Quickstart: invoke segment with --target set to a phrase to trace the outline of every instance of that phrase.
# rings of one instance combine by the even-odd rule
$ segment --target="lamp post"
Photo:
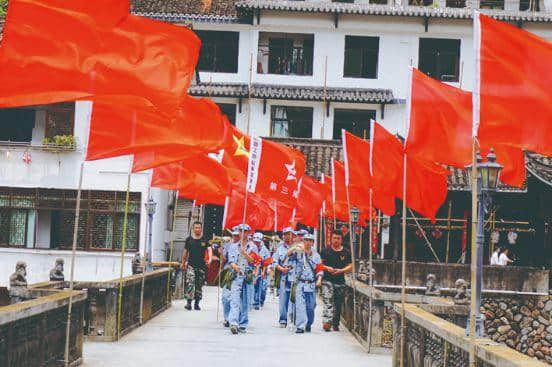
[[[350,232],[351,240],[354,245],[356,245],[356,232],[357,226],[359,219],[359,210],[357,207],[353,206],[350,210],[351,227]]]
[[[156,207],[157,203],[150,197],[145,204],[146,212],[148,216],[148,239],[146,259],[147,262],[146,267],[146,271],[153,271],[152,260],[152,251],[153,253],[152,244],[152,239],[153,217],[154,213],[155,215]]]
[[[480,154],[477,155],[477,170],[478,174],[477,181],[477,189],[478,211],[477,224],[476,243],[477,261],[476,284],[471,286],[476,286],[476,337],[483,337],[484,328],[483,321],[480,312],[482,284],[483,257],[484,241],[484,222],[485,214],[490,210],[492,203],[492,194],[496,191],[499,179],[499,174],[503,166],[496,162],[496,156],[492,150],[488,153],[486,162],[482,162]],[[471,183],[471,165],[468,168],[468,173]],[[470,328],[468,321],[467,330],[469,335]]]

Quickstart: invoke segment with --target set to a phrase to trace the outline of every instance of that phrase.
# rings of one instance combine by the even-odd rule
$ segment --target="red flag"
[[[306,163],[303,154],[297,150],[274,142],[255,137],[251,139],[251,147],[248,167],[247,182],[247,190],[267,198],[271,198],[290,206],[295,207],[298,195],[298,183],[304,173]]]
[[[416,69],[412,69],[412,84],[410,110],[410,121],[406,143],[407,156],[464,169],[472,161],[472,93],[464,91],[441,82],[427,76]],[[525,180],[525,161],[523,152],[519,149],[509,148],[495,142],[481,141],[482,155],[486,157],[486,153],[492,146],[497,154],[497,162],[501,163],[504,167],[501,173],[501,181],[511,186],[521,187]]]
[[[224,167],[214,160],[206,156],[198,156],[186,161],[165,165],[155,168],[153,172],[151,186],[171,190],[179,190],[179,197],[183,197],[196,200],[204,204],[224,205],[226,197],[230,194],[231,187],[229,178]]]
[[[299,222],[303,224],[317,229],[319,225],[320,212],[323,201],[329,197],[330,193],[330,188],[311,177],[306,175],[304,175],[301,180],[300,185],[299,198],[298,200],[295,219]]]
[[[408,156],[415,156],[430,162],[435,162],[460,168],[464,168],[472,162],[472,137],[471,133],[472,119],[472,97],[471,93],[451,86],[427,76],[415,68],[412,68],[410,108],[410,120],[405,148]]]
[[[183,27],[128,14],[124,16],[123,11],[128,10],[128,1],[124,1],[112,8],[106,6],[106,0],[92,3],[88,0],[11,0],[5,25],[0,57],[0,107],[46,104],[70,100],[85,99],[100,95],[129,95],[142,96],[161,110],[171,114],[177,109],[180,100],[186,95],[199,55],[200,42],[193,32]]]
[[[481,36],[476,48],[476,80],[475,90],[479,90],[479,98],[474,117],[474,134],[478,136],[482,145],[491,146],[502,144],[552,156],[552,101],[552,73],[549,72],[552,59],[552,43],[536,36],[531,33],[500,21],[494,20],[482,14],[476,14],[474,25],[476,35]]]
[[[227,168],[229,174],[233,180],[237,180],[245,182],[245,179],[247,174],[250,146],[250,137],[232,125],[229,124],[231,131],[227,136],[228,140],[225,145],[229,148],[225,148],[221,153],[221,164]]]
[[[152,106],[144,106],[140,100],[129,97],[120,97],[114,101],[119,103],[107,103],[102,100],[94,103],[91,119],[90,130],[86,160],[94,160],[129,154],[136,154],[133,168],[134,172],[186,159],[196,155],[215,151],[225,147],[230,125],[224,118],[216,104],[208,99],[203,98],[185,97],[182,102],[176,117],[170,118],[162,114]]]
[[[339,220],[349,222],[349,208],[347,200],[347,193],[345,172],[345,168],[343,163],[338,161],[334,159],[332,162],[332,177],[331,175],[332,183],[332,216]]]
[[[273,231],[274,227],[274,211],[266,200],[262,199],[261,196],[253,193],[248,193],[247,200],[246,223],[257,230]],[[232,190],[226,201],[223,223],[224,228],[229,229],[243,222],[244,207],[245,199],[245,190],[244,183],[238,183],[234,182],[232,185]]]

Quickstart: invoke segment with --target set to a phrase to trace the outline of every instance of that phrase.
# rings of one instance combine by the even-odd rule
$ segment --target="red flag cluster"
[[[388,215],[394,215],[396,199],[403,199],[409,208],[433,220],[447,195],[447,166],[463,168],[472,162],[472,138],[477,137],[482,153],[494,148],[498,162],[504,164],[501,181],[519,187],[525,181],[524,149],[551,156],[552,76],[548,71],[552,53],[552,44],[527,32],[478,14],[475,19],[476,59],[476,85],[473,94],[432,79],[413,68],[408,108],[409,129],[404,143],[378,123],[372,121],[370,142],[343,131],[344,162],[332,161],[332,176],[317,180],[305,174],[305,157],[297,150],[268,140],[248,136],[234,127],[211,100],[192,98],[187,93],[199,56],[200,40],[186,28],[131,15],[129,0],[71,0],[11,0],[0,55],[0,108],[81,100],[93,100],[89,139],[86,160],[93,160],[133,154],[133,172],[153,168],[152,186],[178,191],[181,196],[203,203],[225,205],[225,227],[229,228],[245,220],[256,230],[278,230],[298,222],[317,228],[320,214],[348,222],[352,205],[359,209],[361,224],[374,218],[375,208]]]

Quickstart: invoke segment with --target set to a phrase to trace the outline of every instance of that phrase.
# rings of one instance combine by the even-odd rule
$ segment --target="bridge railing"
[[[466,334],[465,329],[460,327],[413,304],[405,304],[406,332],[404,355],[401,357],[401,304],[397,303],[394,306],[393,329],[393,367],[400,367],[400,360],[404,359],[404,367],[445,366],[461,367],[469,365],[469,354],[470,341]],[[477,339],[476,346],[477,366],[482,367],[545,367],[545,364],[520,353],[515,350],[486,338]]]
[[[87,297],[86,292],[79,291],[43,290],[37,291],[31,290],[31,294],[34,299],[0,308],[0,366],[55,366],[64,365],[64,359],[68,305],[71,294],[73,304],[72,309],[69,346],[69,366],[75,366],[82,363],[83,340],[83,323]]]

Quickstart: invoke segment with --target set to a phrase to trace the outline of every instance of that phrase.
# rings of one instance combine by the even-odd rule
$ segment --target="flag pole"
[[[475,349],[476,335],[476,319],[477,307],[476,302],[477,292],[476,288],[477,266],[477,247],[476,242],[477,238],[477,222],[478,218],[477,207],[477,157],[476,159],[477,152],[476,139],[473,137],[472,148],[471,186],[472,198],[472,219],[471,242],[471,291],[470,314],[470,340],[469,361],[470,367],[475,367],[476,365]]]
[[[130,186],[134,156],[131,156],[127,178],[127,184],[125,202],[125,206],[123,222],[123,227],[121,249],[120,278],[119,276],[119,289],[117,311],[117,340],[120,340],[121,336],[121,318],[122,300],[123,286],[124,264],[124,258],[126,246],[128,219],[129,200],[130,194]]]
[[[170,294],[170,286],[172,266],[172,261],[174,245],[175,229],[176,223],[177,211],[179,192],[177,189],[176,193],[173,213],[172,224],[172,229],[173,229],[170,243],[168,269],[167,284],[166,288],[167,296],[167,306],[171,299]],[[183,276],[187,276],[184,273]],[[195,200],[194,203],[195,205]]]
[[[247,128],[246,132],[249,136],[250,132],[250,127],[251,107],[251,94],[252,75],[252,71],[253,53],[250,53],[249,73],[248,88],[248,109],[247,124]]]
[[[216,319],[217,323],[219,321],[220,305],[221,300],[220,297],[220,288],[221,282],[220,277],[221,279],[220,273],[221,275],[222,261],[221,255],[222,251],[220,249],[219,252],[219,264],[218,275],[217,300],[217,304]],[[223,241],[224,242],[222,238],[224,229],[222,229],[221,236],[221,245],[219,248],[221,249],[223,245]],[[215,236],[213,232],[213,240]],[[211,261],[212,263],[212,258]]]
[[[369,280],[370,289],[369,306],[368,334],[367,338],[368,342],[368,353],[372,352],[371,351],[372,335],[371,336],[372,326],[372,322],[373,314],[372,316],[373,306],[373,255],[372,251],[373,241],[373,203],[373,190],[374,189],[370,188],[369,193],[369,211],[370,215],[369,220],[370,220],[369,225]],[[361,243],[361,249],[362,247],[362,241]]]
[[[356,323],[356,286],[355,282],[356,274],[355,270],[356,270],[355,258],[353,240],[353,233],[351,217],[350,211],[351,211],[350,201],[349,194],[349,188],[347,185],[346,190],[347,202],[349,213],[349,239],[351,255],[352,263],[352,275],[351,280],[352,278],[353,298],[353,330]],[[334,207],[335,209],[335,204]]]
[[[143,323],[143,301],[144,297],[145,277],[147,268],[147,264],[146,266],[142,268],[141,293],[140,291],[140,305],[139,322],[141,326]],[[144,251],[147,262],[148,242],[148,230],[146,230],[145,232]],[[148,178],[149,184],[148,182],[147,197],[148,202],[151,195],[151,173]],[[149,228],[150,233],[152,230],[152,228]],[[153,262],[153,259],[150,259],[151,263]],[[153,248],[152,250],[152,257],[153,255]],[[153,264],[152,267],[153,270]]]
[[[326,56],[325,59],[324,83],[323,92],[323,105],[327,111],[328,108],[327,103],[327,68],[328,56]],[[326,111],[323,111],[323,117],[322,121],[320,138],[324,140],[324,128],[325,123]]]
[[[403,189],[402,212],[402,225],[403,229],[402,234],[402,269],[401,292],[401,332],[400,367],[404,367],[405,348],[406,330],[405,310],[406,296],[406,227],[406,186],[407,180],[406,176],[407,172],[407,156],[405,151],[403,159]]]
[[[67,319],[66,330],[66,335],[64,355],[64,359],[65,367],[69,366],[70,358],[69,353],[70,337],[71,319],[73,299],[74,279],[76,252],[78,233],[78,225],[80,217],[80,207],[82,186],[84,162],[85,161],[81,162],[78,188],[76,201],[75,218],[73,238],[72,246],[71,265],[69,287],[69,299]]]
[[[451,224],[452,205],[452,201],[450,199],[449,202],[448,210],[447,227],[448,230],[447,235],[446,252],[445,259],[445,263],[448,263],[449,261],[450,240]]]

